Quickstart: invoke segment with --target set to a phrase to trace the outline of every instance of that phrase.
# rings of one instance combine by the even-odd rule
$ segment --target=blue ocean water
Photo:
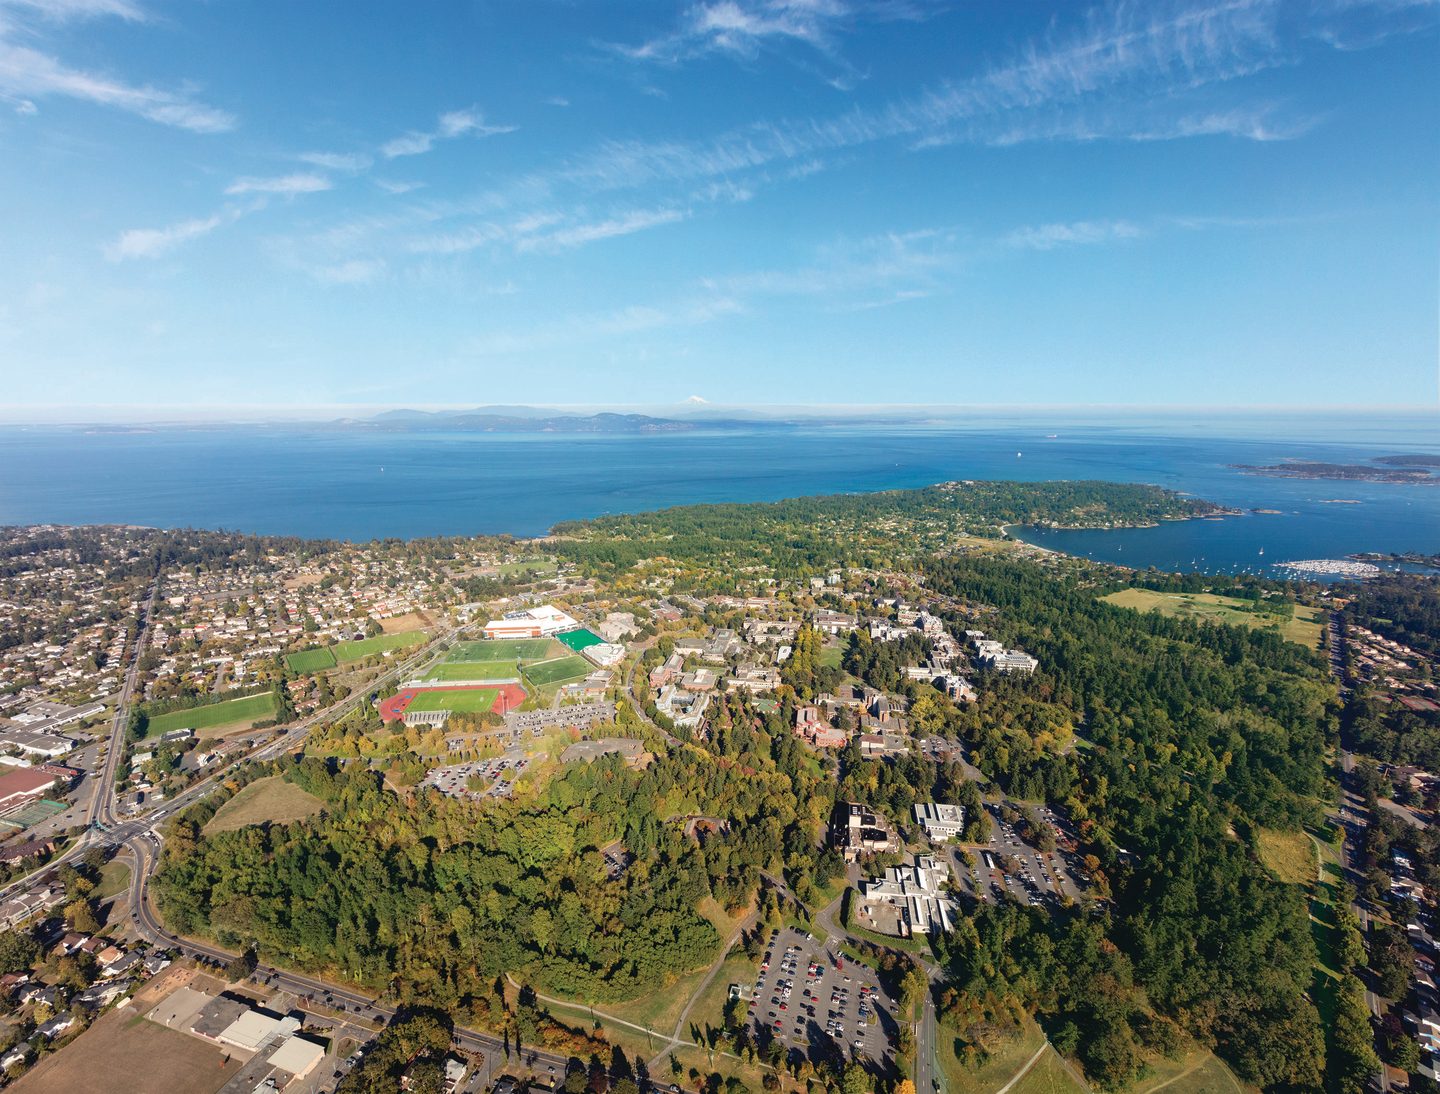
[[[1137,566],[1213,571],[1260,570],[1286,559],[1336,557],[1359,551],[1440,551],[1440,487],[1289,480],[1243,474],[1230,466],[1299,458],[1349,463],[1396,452],[1440,451],[1440,440],[1426,424],[1374,429],[1357,440],[1305,439],[1291,422],[1285,431],[1241,422],[1227,438],[1213,426],[1131,423],[1122,428],[1014,420],[924,427],[859,425],[604,436],[361,432],[300,427],[163,429],[150,432],[93,432],[64,428],[0,428],[0,523],[133,523],[351,539],[482,533],[542,534],[560,520],[697,502],[772,500],[799,495],[912,487],[953,479],[1094,479],[1156,483],[1247,511],[1244,516],[1113,532],[1022,531],[1023,537],[1053,548]]]

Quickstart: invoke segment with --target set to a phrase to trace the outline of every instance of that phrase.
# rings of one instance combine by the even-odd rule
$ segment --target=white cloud
[[[369,168],[373,162],[370,156],[362,153],[306,152],[295,157],[302,162],[327,170],[351,172],[363,171]]]
[[[436,129],[432,131],[413,131],[389,141],[381,146],[381,154],[388,159],[428,153],[439,140],[450,139],[469,134],[487,136],[512,132],[517,127],[486,125],[480,112],[472,108],[442,114],[438,120]]]
[[[938,6],[891,0],[705,0],[687,7],[678,26],[639,45],[610,45],[615,54],[635,61],[673,64],[712,53],[726,53],[750,59],[768,44],[799,43],[826,54],[834,54],[838,37],[865,23],[921,18]]]
[[[16,113],[22,116],[31,116],[38,113],[38,109],[35,103],[29,100],[21,99],[15,102],[14,109]]]
[[[1127,220],[1107,220],[1103,221],[1080,221],[1068,223],[1054,223],[1020,228],[1006,234],[1001,241],[1003,246],[1014,248],[1045,251],[1064,246],[1095,244],[1137,238],[1146,233],[1139,225]]]
[[[326,177],[310,173],[297,173],[278,177],[245,177],[238,179],[227,188],[225,193],[229,195],[252,193],[292,195],[325,191],[332,189],[332,182]]]
[[[226,132],[234,127],[235,119],[230,113],[195,100],[188,95],[145,86],[130,84],[117,78],[71,68],[59,60],[32,48],[16,45],[0,40],[0,93],[27,98],[59,96],[111,107],[141,116],[158,123],[199,133]]]
[[[155,258],[186,242],[208,234],[231,218],[217,214],[209,217],[184,220],[163,228],[153,229],[131,229],[124,232],[113,242],[105,248],[106,258],[115,262],[138,258]]]
[[[594,222],[575,224],[541,235],[522,238],[517,245],[519,251],[570,249],[605,239],[632,234],[687,219],[688,213],[677,209],[656,209],[631,211]]]
[[[385,192],[392,195],[402,195],[423,188],[425,184],[420,182],[412,181],[376,179],[374,184]]]
[[[386,272],[387,264],[381,259],[355,259],[334,265],[314,268],[311,272],[318,282],[328,285],[350,285],[367,284],[376,280]]]
[[[130,21],[143,21],[146,17],[140,8],[127,0],[0,0],[0,10],[6,7],[31,11],[52,20],[106,16],[118,17]]]

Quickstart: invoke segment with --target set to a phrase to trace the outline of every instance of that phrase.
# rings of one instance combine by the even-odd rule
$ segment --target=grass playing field
[[[564,645],[577,653],[591,646],[601,644],[605,641],[590,630],[583,628],[557,636],[559,641]]]
[[[1173,593],[1129,587],[1101,598],[1118,606],[1144,611],[1155,610],[1167,615],[1248,627],[1254,629],[1277,628],[1283,638],[1314,650],[1318,646],[1323,629],[1320,610],[1296,604],[1293,619],[1245,610],[1247,602],[1240,599],[1205,593]]]
[[[576,654],[525,666],[523,672],[527,680],[537,687],[583,679],[592,671],[592,664]]]
[[[336,661],[332,650],[327,647],[303,651],[286,655],[285,660],[291,670],[298,673],[312,673],[325,671],[336,666]]]
[[[312,815],[322,809],[322,802],[314,796],[277,776],[257,780],[248,785],[222,806],[205,826],[204,832],[208,834],[237,829],[262,822],[287,823]]]
[[[368,656],[385,651],[422,645],[427,639],[425,632],[416,630],[392,634],[385,634],[361,640],[354,640],[337,643],[333,648],[336,661],[341,664],[362,659]]]
[[[482,713],[490,710],[496,700],[496,692],[492,689],[466,689],[462,690],[432,690],[419,692],[406,709],[417,712],[446,710],[456,712]]]
[[[146,737],[156,737],[178,729],[186,728],[198,731],[224,725],[273,719],[276,713],[276,696],[269,691],[253,696],[154,716],[149,719]]]
[[[515,661],[487,661],[483,662],[445,662],[432,667],[426,678],[433,681],[447,681],[510,680],[519,678],[519,670]]]
[[[496,661],[537,660],[545,657],[550,649],[550,639],[517,639],[513,640],[489,640],[458,643],[446,656],[447,661],[481,662]]]

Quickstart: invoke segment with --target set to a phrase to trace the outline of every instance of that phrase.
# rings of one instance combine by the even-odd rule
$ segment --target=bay
[[[1440,552],[1440,487],[1280,479],[1242,473],[1232,466],[1295,458],[1348,463],[1400,452],[1440,450],[1429,421],[1367,422],[1339,438],[1334,422],[1129,420],[1119,425],[1070,420],[1015,417],[963,423],[803,425],[795,428],[705,430],[653,435],[594,435],[364,432],[300,426],[168,428],[143,433],[50,428],[0,428],[0,522],[184,526],[350,540],[478,533],[544,534],[556,521],[699,502],[772,500],[802,495],[915,487],[952,479],[1090,479],[1155,483],[1246,511],[1219,521],[1168,522],[1159,528],[1085,532],[1015,529],[1019,537],[1046,547],[1130,565],[1186,570],[1271,572],[1286,559],[1341,557],[1354,552]]]

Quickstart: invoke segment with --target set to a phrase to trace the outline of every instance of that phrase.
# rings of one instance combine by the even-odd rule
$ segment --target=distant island
[[[1297,479],[1362,481],[1404,484],[1432,484],[1440,481],[1428,468],[1440,466],[1440,457],[1423,455],[1404,455],[1378,458],[1368,464],[1340,464],[1314,461],[1290,460],[1268,465],[1232,464],[1232,468],[1248,474]]]
[[[341,428],[391,432],[475,432],[597,434],[635,434],[685,432],[737,423],[696,422],[661,418],[635,413],[559,414],[527,407],[483,407],[470,410],[430,412],[411,410],[388,411],[365,419],[341,419],[331,424]]]

